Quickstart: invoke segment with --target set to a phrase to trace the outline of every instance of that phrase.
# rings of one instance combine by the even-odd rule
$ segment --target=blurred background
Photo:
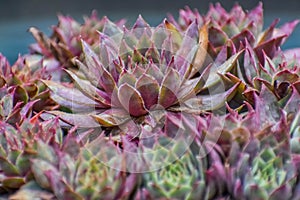
[[[34,26],[38,28],[49,35],[51,32],[51,26],[57,24],[57,14],[60,13],[65,15],[69,15],[81,22],[84,15],[90,15],[93,10],[97,10],[99,17],[106,15],[112,20],[124,18],[128,19],[128,24],[132,24],[140,13],[152,26],[158,25],[165,17],[167,13],[172,13],[176,18],[178,15],[178,10],[186,5],[192,8],[196,8],[201,12],[207,12],[210,3],[214,3],[219,2],[214,0],[173,0],[107,0],[50,0],[0,0],[0,52],[6,56],[12,64],[19,54],[25,54],[28,50],[28,45],[34,42],[34,40],[30,33],[27,32],[28,28]],[[295,19],[300,19],[300,0],[291,0],[287,1],[281,0],[267,0],[262,2],[264,6],[265,26],[269,25],[275,18],[281,18],[280,24]],[[218,0],[228,11],[237,2],[247,10],[254,8],[259,2],[255,0],[233,1],[235,0]],[[300,47],[300,24],[296,30],[285,44],[283,48],[289,48]]]

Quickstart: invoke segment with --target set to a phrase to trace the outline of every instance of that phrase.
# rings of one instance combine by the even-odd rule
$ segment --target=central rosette
[[[80,70],[84,75],[84,80],[79,73],[68,72],[77,84],[78,88],[87,96],[97,102],[97,109],[104,109],[100,114],[92,116],[103,126],[116,125],[106,117],[113,114],[116,118],[128,114],[134,117],[139,117],[147,114],[154,110],[161,109],[166,109],[178,105],[191,96],[195,95],[201,89],[200,85],[204,86],[202,82],[203,77],[199,76],[192,78],[201,68],[206,56],[207,36],[206,27],[199,29],[196,23],[191,26],[183,36],[176,30],[174,26],[165,21],[163,25],[153,29],[140,18],[134,26],[132,30],[121,30],[115,26],[100,34],[100,44],[95,47],[89,46],[86,42],[82,41],[82,46],[84,54],[83,62],[76,60]]]

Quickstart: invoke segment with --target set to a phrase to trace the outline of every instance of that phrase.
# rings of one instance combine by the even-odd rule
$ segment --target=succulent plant
[[[27,119],[18,128],[14,128],[14,127],[2,121],[0,123],[0,161],[0,173],[1,177],[0,182],[0,192],[11,192],[18,189],[23,185],[34,178],[32,174],[30,160],[35,157],[42,155],[42,156],[46,156],[51,152],[47,152],[47,148],[44,148],[48,145],[62,145],[62,140],[63,135],[62,131],[59,126],[58,120],[44,122],[40,123],[36,121],[36,118],[32,118],[31,121]]]
[[[247,43],[252,47],[259,61],[263,64],[264,60],[263,53],[267,54],[269,57],[273,58],[281,45],[292,32],[299,21],[296,20],[285,24],[278,28],[275,27],[279,20],[275,20],[267,29],[263,31],[263,8],[261,3],[255,8],[247,12],[244,11],[242,7],[236,4],[229,13],[222,7],[220,3],[216,3],[215,5],[211,4],[209,10],[206,15],[202,15],[196,10],[192,10],[186,6],[186,9],[180,10],[178,22],[171,16],[169,16],[171,22],[181,29],[185,30],[194,20],[198,20],[200,27],[204,24],[208,23],[209,40],[211,49],[211,52],[220,51],[224,45],[229,41],[234,45],[236,49],[244,48]]]
[[[42,55],[43,60],[42,65],[44,67],[50,72],[52,72],[52,76],[55,76],[55,79],[65,81],[65,78],[62,73],[63,73],[62,68],[68,68],[70,69],[78,67],[71,61],[76,56],[79,60],[82,56],[81,39],[84,39],[88,44],[93,45],[99,42],[98,32],[106,31],[110,31],[110,27],[112,23],[106,16],[101,19],[99,19],[96,11],[93,11],[90,17],[84,17],[84,22],[82,24],[71,17],[70,16],[58,15],[58,25],[52,27],[53,31],[50,37],[46,36],[45,34],[34,27],[30,28],[29,30],[37,41],[37,43],[35,43],[30,46],[30,50],[31,54],[36,55]],[[120,20],[114,25],[121,27],[125,24],[125,20]]]
[[[102,127],[114,127],[123,124],[132,117],[137,119],[150,114],[157,110],[178,111],[184,110],[193,113],[217,109],[223,106],[225,101],[233,95],[239,83],[225,91],[209,95],[197,96],[201,91],[209,91],[211,87],[220,85],[222,89],[221,79],[216,72],[223,73],[234,67],[241,52],[238,52],[226,61],[217,66],[207,66],[200,75],[196,74],[200,68],[206,55],[207,32],[205,26],[199,30],[196,22],[190,26],[188,30],[182,34],[171,24],[165,20],[157,29],[152,30],[140,16],[131,30],[120,30],[116,25],[111,33],[99,33],[100,42],[94,51],[85,41],[81,41],[85,59],[83,64],[80,60],[74,60],[81,71],[77,73],[67,71],[76,84],[76,88],[67,88],[52,81],[44,81],[53,92],[52,98],[60,104],[76,111],[84,110],[86,117],[93,117]],[[53,112],[67,121],[72,118],[80,120],[81,115]],[[72,93],[77,96],[72,98]]]
[[[244,100],[254,104],[253,97],[253,93],[260,91],[261,84],[266,83],[271,90],[278,93],[285,91],[288,84],[297,81],[296,73],[299,73],[299,67],[297,67],[297,49],[289,52],[283,53],[280,48],[287,38],[293,31],[299,21],[297,20],[285,24],[278,28],[275,27],[279,20],[275,20],[266,30],[263,30],[263,12],[262,3],[246,13],[237,3],[229,13],[218,3],[215,5],[211,4],[207,15],[202,15],[196,10],[192,10],[187,7],[183,10],[180,10],[179,18],[177,21],[171,16],[169,16],[171,22],[180,30],[185,30],[194,20],[198,21],[200,27],[204,25],[208,27],[208,45],[207,52],[215,63],[223,62],[236,53],[239,49],[245,49],[239,60],[239,65],[231,70],[229,74],[221,77],[225,83],[225,87],[231,86],[237,82],[242,81],[238,92],[231,105],[237,107],[241,105]],[[279,99],[283,94],[277,94]],[[288,59],[281,59],[285,57]]]
[[[0,106],[0,117],[2,122],[5,122],[10,124],[14,126],[22,124],[22,123],[27,117],[31,117],[32,115],[32,108],[36,102],[37,101],[32,101],[25,104],[23,102],[19,102],[14,105],[14,102],[17,91],[19,94],[24,94],[23,91],[18,91],[15,90],[10,93],[7,93],[7,91],[4,91],[4,94],[1,95]]]
[[[30,46],[30,54],[22,56],[11,66],[0,53],[0,198],[19,199],[162,199],[229,199],[300,199],[300,72],[299,49],[282,51],[281,46],[299,22],[295,20],[277,28],[278,19],[263,31],[263,11],[261,2],[256,8],[246,12],[237,4],[228,12],[219,4],[211,5],[207,14],[201,15],[198,11],[187,8],[180,11],[178,21],[171,17],[152,29],[140,15],[131,29],[124,26],[124,21],[113,23],[106,17],[99,19],[95,12],[81,24],[70,17],[59,15],[59,24],[53,27],[53,32],[50,38],[34,27],[29,30],[38,42]]]
[[[297,114],[297,109],[291,109],[293,104],[300,99],[294,96],[298,93],[295,89],[295,92],[283,108],[278,102],[275,95],[264,86],[259,96],[255,96],[255,110],[251,105],[246,103],[248,112],[239,113],[240,109],[234,110],[228,107],[229,112],[225,117],[225,121],[223,126],[216,125],[213,130],[205,130],[208,140],[215,141],[220,150],[224,168],[226,172],[225,179],[228,185],[224,188],[231,198],[236,199],[293,199],[299,192],[295,191],[298,173],[297,166],[299,166],[297,159],[293,158],[292,152],[297,153],[297,139],[294,139],[294,145],[292,142],[293,134],[296,129],[298,121]],[[213,172],[218,175],[220,170]],[[215,116],[216,120],[221,117]]]
[[[160,167],[144,172],[143,174],[143,178],[139,188],[136,193],[135,199],[203,199],[207,200],[212,199],[228,199],[228,195],[226,192],[226,176],[225,169],[222,162],[222,157],[219,153],[220,147],[208,141],[202,142],[193,142],[189,148],[185,149],[184,139],[178,140],[175,145],[171,146],[165,145],[170,142],[170,138],[163,136],[150,148],[148,147],[143,148],[143,157],[147,160],[151,161],[153,165],[159,166]],[[164,165],[160,165],[163,161]]]
[[[239,155],[234,163],[230,163],[228,168],[229,176],[229,189],[232,196],[237,199],[279,199],[283,198],[287,199],[291,199],[292,195],[292,191],[295,185],[296,179],[296,170],[295,166],[291,160],[282,156],[282,155],[275,152],[274,147],[272,147],[254,140],[249,143],[245,146],[245,150],[240,151],[241,153],[234,152]],[[231,157],[231,162],[236,158]],[[247,149],[251,151],[251,153],[247,152]],[[252,150],[257,147],[256,151]],[[238,150],[237,148],[232,151]]]
[[[20,109],[22,108],[27,109],[32,108],[35,112],[39,112],[45,110],[52,110],[58,107],[56,103],[50,99],[50,94],[44,83],[39,80],[45,79],[48,80],[48,76],[44,73],[43,68],[39,68],[40,64],[35,62],[34,56],[26,55],[28,56],[20,56],[16,62],[11,66],[10,65],[5,57],[0,54],[0,72],[1,86],[0,84],[1,92],[1,98],[6,95],[8,100],[8,96],[12,96],[12,106],[16,109]],[[6,109],[12,109],[9,105]],[[27,108],[24,107],[27,105]]]
[[[112,148],[119,148],[107,141],[101,136],[92,142],[85,145],[81,150],[75,159],[65,152],[53,149],[52,147],[52,151],[51,157],[42,157],[42,156],[32,159],[32,170],[36,181],[40,187],[52,191],[57,199],[129,199],[134,192],[136,183],[137,183],[135,174],[128,174],[124,171],[121,171],[114,169],[114,165],[121,166],[123,161],[110,156],[110,152],[106,152],[102,150],[103,145],[111,145]],[[104,161],[109,162],[109,165],[105,165]]]
[[[205,199],[206,190],[205,175],[204,176],[205,171],[200,159],[193,155],[191,151],[187,150],[182,156],[177,158],[175,161],[170,163],[164,167],[156,171],[145,173],[143,174],[145,187],[149,192],[153,199]],[[172,151],[167,150],[169,149],[164,149],[164,151],[158,151],[165,154],[165,162],[168,162],[168,158],[174,156],[178,156],[174,153],[177,149],[172,149]],[[152,161],[161,162],[163,161],[157,161],[154,157]],[[155,151],[155,147],[152,149],[150,149]]]
[[[282,100],[282,101],[290,95],[294,86],[295,90],[299,84],[299,65],[291,60],[283,59],[282,54],[280,57],[282,58],[275,57],[272,61],[268,56],[264,54],[265,64],[263,65],[256,65],[253,56],[253,52],[249,51],[244,55],[247,56],[247,63],[253,63],[246,66],[247,71],[241,72],[236,76],[243,80],[247,85],[243,94],[249,102],[253,102],[253,93],[259,93],[261,90],[263,84],[277,97],[278,101]],[[230,78],[233,80],[235,78]],[[233,81],[232,85],[233,83],[237,81]]]

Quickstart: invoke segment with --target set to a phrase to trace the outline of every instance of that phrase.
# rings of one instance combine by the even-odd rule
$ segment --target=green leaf
[[[20,177],[6,177],[3,181],[2,183],[3,187],[10,188],[19,189],[21,186],[25,184],[25,179]]]
[[[54,165],[58,164],[58,159],[56,154],[53,148],[49,146],[49,145],[45,143],[40,140],[38,140],[37,143],[37,149],[38,157],[45,160]]]
[[[14,93],[14,103],[20,102],[24,102],[26,104],[28,102],[29,98],[27,92],[22,86],[19,85],[15,88]]]
[[[30,181],[24,185],[14,194],[9,196],[9,199],[12,200],[21,200],[19,199],[28,200],[39,199],[48,200],[52,200],[56,197],[53,196],[55,195],[50,192],[43,189],[34,181]]]
[[[5,95],[1,100],[1,102],[0,102],[3,108],[3,113],[6,118],[12,111],[13,109],[13,96],[10,94],[7,95]]]
[[[16,176],[20,175],[20,174],[16,166],[6,159],[7,158],[0,157],[0,167],[7,176]]]
[[[34,175],[35,179],[40,186],[45,189],[50,189],[50,182],[46,175],[46,172],[52,171],[55,172],[57,171],[55,167],[51,165],[52,164],[48,162],[40,159],[32,159],[31,162],[31,169]]]

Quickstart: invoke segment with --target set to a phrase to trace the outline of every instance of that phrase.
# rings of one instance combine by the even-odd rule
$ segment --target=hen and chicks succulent
[[[276,28],[277,20],[264,30],[262,3],[246,13],[238,4],[228,13],[220,4],[211,5],[207,15],[202,15],[196,10],[186,8],[180,11],[178,21],[171,16],[153,29],[140,15],[131,28],[126,27],[124,20],[114,23],[105,17],[101,19],[94,13],[81,24],[70,17],[59,16],[59,24],[53,27],[53,34],[49,37],[34,27],[29,30],[38,42],[31,45],[28,55],[21,56],[11,67],[4,56],[0,55],[0,194],[10,199],[294,199],[300,199],[300,67],[298,50],[281,51],[281,46],[292,32],[299,21],[293,21]]]

